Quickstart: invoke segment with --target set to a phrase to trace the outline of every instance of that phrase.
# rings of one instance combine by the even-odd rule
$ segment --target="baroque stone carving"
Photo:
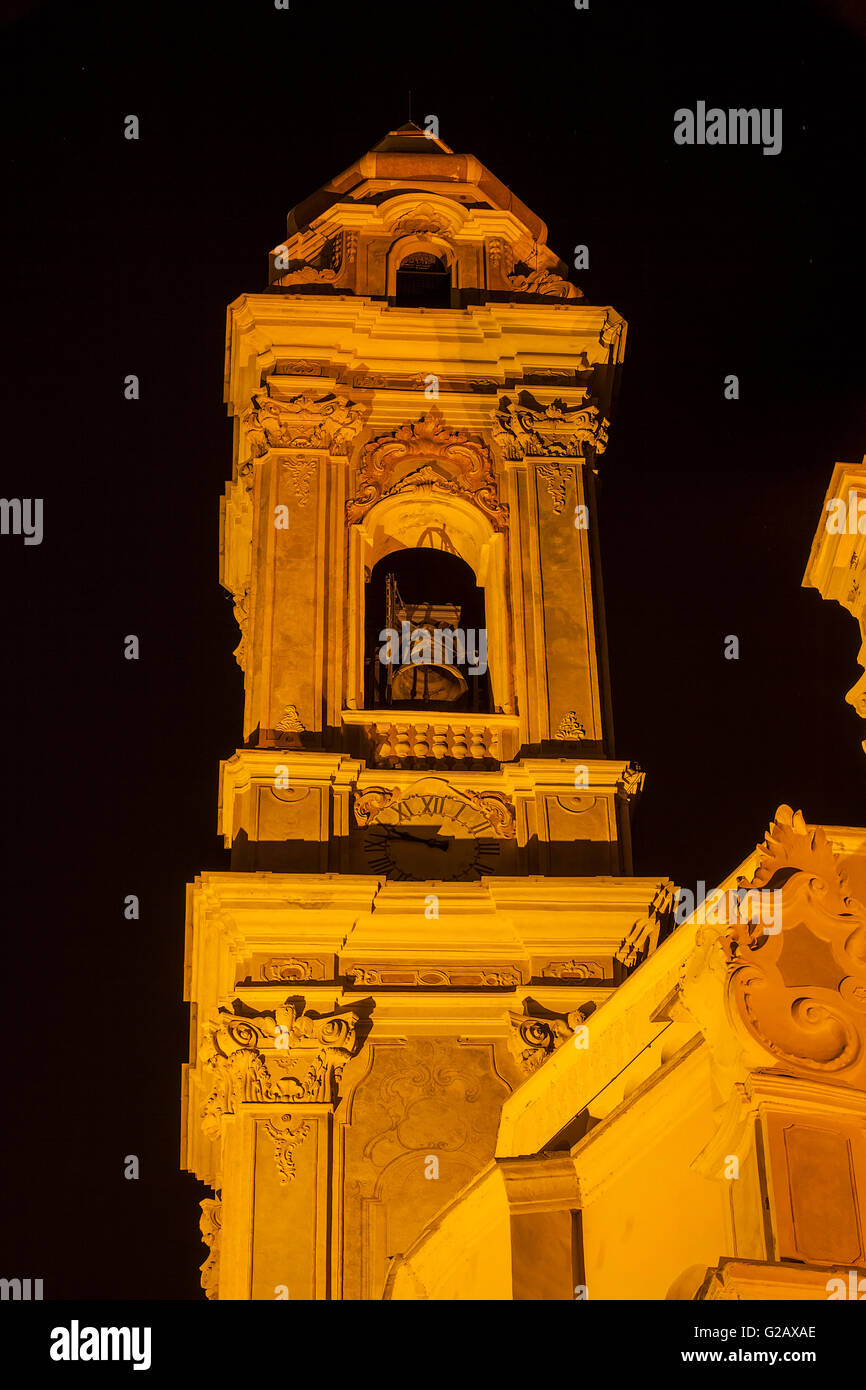
[[[397,237],[411,233],[421,234],[428,233],[440,234],[448,230],[447,226],[440,212],[427,203],[420,203],[413,209],[402,214],[394,224],[390,231]]]
[[[356,822],[362,826],[367,825],[370,820],[375,818],[385,807],[400,796],[399,788],[388,789],[378,787],[368,789],[354,799],[354,811]]]
[[[280,732],[302,732],[306,730],[301,720],[296,706],[292,704],[287,705],[279,722],[275,729]]]
[[[557,1015],[543,1009],[532,1000],[527,998],[523,1002],[523,1012],[510,1011],[508,1015],[511,1027],[508,1043],[509,1049],[525,1072],[530,1075],[555,1051],[572,1036],[592,1010],[587,1007],[575,1010],[565,1015]]]
[[[479,793],[461,789],[458,793],[471,803],[489,820],[498,836],[502,838],[515,838],[517,834],[514,807],[503,794],[490,792]]]
[[[636,921],[617,951],[616,959],[627,971],[636,967],[669,935],[674,926],[677,891],[677,887],[666,880],[657,885],[647,913]]]
[[[551,463],[538,466],[537,471],[539,476],[546,480],[548,492],[553,502],[553,510],[555,514],[561,514],[564,510],[566,501],[567,483],[574,475],[571,469],[564,471],[560,463]]]
[[[599,340],[601,345],[618,349],[623,330],[623,320],[618,316],[611,316],[609,309],[605,322],[601,330]]]
[[[356,389],[380,389],[385,387],[387,383],[386,377],[381,375],[362,373],[355,373],[351,381]]]
[[[577,718],[576,711],[572,710],[563,716],[557,729],[556,738],[560,740],[580,740],[584,738],[586,733],[584,726]]]
[[[292,1126],[290,1113],[280,1116],[280,1124],[268,1120],[264,1126],[265,1131],[274,1143],[276,1167],[280,1175],[280,1185],[284,1186],[294,1177],[295,1173],[293,1154],[296,1147],[310,1133],[311,1125],[304,1121]]]
[[[514,270],[506,274],[506,279],[513,290],[520,293],[540,294],[565,299],[583,298],[582,291],[565,279],[549,270],[541,269],[532,269],[518,264]]]
[[[349,524],[358,523],[374,505],[391,491],[388,485],[398,465],[413,459],[434,460],[453,470],[455,475],[445,476],[433,469],[418,470],[410,479],[401,479],[400,488],[409,486],[441,493],[465,496],[487,516],[495,530],[505,530],[508,522],[508,507],[499,501],[490,451],[481,443],[473,440],[467,432],[449,430],[438,407],[433,406],[420,420],[402,425],[390,433],[368,440],[361,454],[356,495],[346,503],[346,517]]]
[[[543,406],[529,391],[520,390],[516,402],[508,396],[501,397],[491,430],[492,437],[507,459],[514,460],[535,456],[556,456],[581,457],[589,446],[598,453],[603,452],[608,440],[607,423],[593,403],[569,404],[558,398]]]
[[[233,591],[233,612],[241,632],[241,639],[233,654],[240,668],[245,670],[246,646],[248,633],[249,613],[249,587],[245,586],[241,589]]]
[[[231,1011],[221,1008],[206,1029],[199,1060],[210,1090],[201,1110],[202,1127],[208,1138],[219,1139],[222,1117],[243,1103],[332,1102],[337,1099],[339,1083],[346,1063],[356,1052],[358,1044],[356,1028],[360,1016],[351,1011],[320,1016],[306,1012],[303,1002],[289,999],[272,1014],[249,1015]]]
[[[451,789],[452,794],[466,800],[488,819],[498,836],[502,838],[516,838],[515,809],[504,794],[493,792],[477,792],[456,787]],[[410,789],[403,792],[398,788],[389,789],[374,786],[355,798],[354,807],[356,822],[363,827],[379,815],[384,808],[404,795],[411,795]]]
[[[605,976],[604,967],[598,962],[573,959],[565,961],[552,961],[542,969],[541,976],[567,980],[578,979],[596,979],[603,980]]]
[[[285,267],[275,267],[276,274],[273,284],[279,286],[289,286],[299,284],[319,284],[334,285],[340,278],[346,262],[354,262],[357,249],[357,233],[341,232],[324,243],[317,255],[310,259],[299,257],[288,257],[288,247],[278,248],[287,260]]]
[[[204,1198],[200,1203],[202,1211],[200,1222],[202,1240],[208,1247],[208,1254],[201,1267],[201,1284],[208,1299],[213,1300],[218,1299],[221,1225],[221,1211],[222,1205],[220,1199]]]
[[[304,508],[309,501],[312,481],[317,468],[317,458],[308,456],[298,455],[281,461],[282,469],[289,477],[294,493],[298,500],[299,507]]]
[[[623,798],[629,800],[636,796],[643,788],[646,775],[637,763],[632,762],[624,770],[617,783],[617,794]]]
[[[278,362],[275,369],[275,374],[320,376],[326,373],[328,363],[309,359],[292,359]]]
[[[726,999],[734,1024],[769,1055],[767,1063],[789,1074],[810,1076],[858,1087],[866,1086],[866,907],[848,893],[844,872],[822,828],[810,830],[799,813],[784,805],[779,808],[760,848],[758,865],[751,881],[739,880],[742,909],[718,939],[728,972]],[[769,894],[777,894],[769,910]]]
[[[273,958],[263,964],[261,973],[264,980],[271,982],[302,982],[314,979],[313,962],[290,957],[283,958]]]
[[[557,272],[563,263],[557,262],[557,269],[529,264],[527,260],[515,259],[519,256],[535,259],[537,255],[537,247],[529,240],[522,241],[516,246],[502,238],[492,238],[488,244],[491,287],[511,290],[516,293],[538,294],[565,299],[583,298],[583,292]]]
[[[353,965],[346,971],[357,986],[372,987],[402,986],[427,988],[450,987],[461,989],[486,987],[517,988],[523,981],[522,973],[518,967],[506,967],[498,969],[478,968],[443,969],[438,967],[406,967],[383,965]]]
[[[262,457],[271,449],[305,448],[326,450],[334,456],[347,456],[351,443],[362,426],[368,407],[352,401],[346,396],[324,391],[321,395],[301,394],[283,397],[272,384],[263,392],[253,392],[253,405],[241,416],[253,457]]]

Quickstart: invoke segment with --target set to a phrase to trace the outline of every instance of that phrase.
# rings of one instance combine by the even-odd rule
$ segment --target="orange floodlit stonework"
[[[608,435],[627,326],[611,306],[589,306],[546,240],[546,226],[482,165],[411,125],[396,131],[289,215],[286,239],[272,250],[268,291],[238,298],[228,310],[225,397],[235,423],[234,466],[221,513],[221,580],[234,597],[245,683],[244,745],[222,764],[219,826],[232,855],[230,872],[204,872],[188,890],[186,992],[191,1008],[191,1055],[184,1082],[183,1164],[215,1193],[202,1202],[203,1287],[213,1299],[826,1299],[866,1271],[866,830],[813,826],[781,806],[763,843],[716,889],[734,911],[677,913],[677,885],[631,874],[629,812],[644,775],[613,752],[598,557],[596,474]]]

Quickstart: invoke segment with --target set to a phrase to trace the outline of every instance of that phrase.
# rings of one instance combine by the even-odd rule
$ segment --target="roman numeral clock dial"
[[[475,807],[456,796],[414,793],[386,806],[368,826],[364,838],[364,847],[370,869],[395,880],[470,880],[495,871],[501,847],[491,821]]]

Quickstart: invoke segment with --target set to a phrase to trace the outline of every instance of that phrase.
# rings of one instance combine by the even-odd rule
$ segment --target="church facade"
[[[632,875],[628,816],[644,775],[614,752],[598,549],[596,479],[614,411],[627,327],[613,306],[587,306],[538,218],[479,162],[409,124],[387,138],[289,214],[286,239],[271,252],[268,290],[242,296],[228,308],[224,395],[234,422],[234,470],[221,508],[220,579],[234,597],[246,694],[241,747],[222,764],[219,820],[232,868],[200,875],[188,889],[185,996],[191,1004],[190,1064],[184,1069],[182,1163],[214,1192],[202,1202],[203,1288],[215,1299],[830,1298],[832,1280],[866,1277],[866,830],[813,827],[782,806],[762,845],[686,915],[672,881]]]

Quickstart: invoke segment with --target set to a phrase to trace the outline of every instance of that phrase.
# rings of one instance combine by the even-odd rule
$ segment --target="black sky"
[[[407,118],[437,114],[445,142],[476,155],[549,225],[551,245],[568,260],[576,243],[589,245],[591,271],[577,277],[589,302],[612,303],[630,322],[621,397],[602,471],[603,555],[618,753],[647,769],[647,788],[635,820],[635,872],[712,883],[746,856],[784,800],[818,823],[864,824],[863,727],[843,697],[859,673],[854,619],[800,584],[833,463],[864,455],[863,148],[864,40],[854,5],[619,3],[471,4],[329,6],[293,0],[287,13],[259,0],[222,6],[17,5],[2,32],[4,407],[3,495],[45,498],[44,544],[0,537],[5,602],[3,916],[6,946],[6,1093],[13,1120],[4,1151],[1,1275],[44,1277],[46,1297],[199,1298],[198,1183],[179,1172],[179,1075],[189,1032],[181,997],[185,884],[202,870],[228,867],[216,830],[218,763],[241,739],[242,690],[231,601],[217,583],[218,502],[231,468],[231,429],[221,398],[226,304],[266,283],[266,253],[284,234],[286,212]],[[696,103],[783,108],[783,152],[674,146],[673,111]],[[141,922],[123,920],[127,893],[141,895]],[[123,400],[125,374],[140,375],[141,401]],[[140,635],[141,661],[123,660],[125,634]],[[140,1156],[141,1181],[124,1181],[123,1158]],[[741,400],[722,399],[726,374],[740,376]],[[740,636],[740,661],[723,660],[725,635]],[[128,113],[142,122],[139,142],[122,138]]]

